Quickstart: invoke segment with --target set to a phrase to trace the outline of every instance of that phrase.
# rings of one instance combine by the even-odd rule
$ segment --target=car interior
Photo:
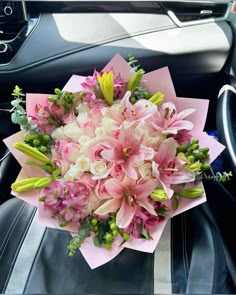
[[[193,294],[230,294],[236,292],[236,241],[234,228],[236,204],[236,140],[235,131],[236,106],[236,51],[235,47],[236,27],[236,1],[226,0],[124,1],[0,1],[0,156],[1,160],[0,165],[0,293],[7,294],[104,294],[168,294],[172,293]],[[178,97],[190,97],[210,100],[205,131],[226,146],[226,150],[213,162],[213,168],[219,171],[232,171],[233,177],[229,182],[223,183],[204,181],[207,198],[207,202],[171,219],[155,252],[152,254],[125,249],[112,261],[94,270],[90,269],[83,257],[79,252],[72,258],[68,256],[66,246],[70,239],[70,233],[43,227],[37,223],[37,213],[34,207],[12,196],[10,186],[15,180],[20,170],[20,166],[3,143],[3,139],[18,131],[18,126],[12,123],[10,113],[6,110],[11,108],[11,94],[16,84],[26,93],[53,93],[55,87],[62,88],[73,74],[82,75],[92,75],[94,68],[101,70],[113,56],[118,53],[127,60],[129,52],[136,57],[146,72],[168,66]]]

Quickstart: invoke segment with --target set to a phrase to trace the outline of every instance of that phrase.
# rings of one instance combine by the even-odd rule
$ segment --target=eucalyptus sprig
[[[11,113],[11,119],[14,124],[16,124],[20,125],[20,129],[23,130],[34,130],[38,127],[37,126],[30,123],[27,114],[23,105],[25,105],[25,95],[20,87],[16,85],[14,89],[12,94],[11,94],[14,98],[15,99],[11,101],[12,108],[8,111]]]

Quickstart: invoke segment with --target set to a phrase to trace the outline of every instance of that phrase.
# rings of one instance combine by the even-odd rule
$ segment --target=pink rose
[[[73,163],[75,163],[80,154],[80,145],[73,142],[70,143],[68,143],[62,147],[61,155],[63,160],[64,159],[67,160]]]
[[[122,181],[124,177],[124,172],[121,165],[119,164],[114,163],[111,170],[110,175],[114,178],[118,179],[118,180]]]
[[[110,199],[111,197],[109,193],[107,191],[105,186],[105,182],[109,179],[111,179],[111,177],[107,177],[109,178],[99,180],[96,186],[95,190],[96,196],[100,198],[101,199]]]
[[[89,157],[92,162],[96,161],[100,161],[103,160],[102,154],[101,156],[102,151],[111,149],[111,145],[110,147],[109,143],[102,143],[100,142],[94,145],[90,145],[89,151],[88,154]]]

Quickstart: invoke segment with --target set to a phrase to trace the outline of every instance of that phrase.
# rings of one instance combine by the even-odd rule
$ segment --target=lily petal
[[[140,206],[144,208],[153,215],[156,216],[157,216],[157,214],[153,207],[153,205],[149,202],[148,198],[142,198],[144,199],[139,199],[137,202]]]
[[[168,138],[162,142],[157,153],[155,157],[155,161],[161,166],[165,163],[167,163],[173,159],[175,157],[176,153],[177,144],[175,140],[172,138]]]
[[[133,218],[135,213],[136,207],[137,206],[133,206],[129,205],[125,198],[124,198],[120,209],[117,214],[116,219],[116,223],[119,228],[125,228],[129,225]]]
[[[149,180],[141,184],[139,184],[134,188],[134,192],[136,196],[137,200],[148,197],[153,191],[157,186],[157,180]]]
[[[119,209],[121,204],[121,200],[119,199],[112,199],[107,201],[102,205],[100,207],[96,209],[95,214],[102,215],[106,215],[106,214],[115,212]]]
[[[113,199],[114,198],[121,198],[124,190],[124,187],[122,183],[117,179],[113,178],[114,179],[110,179],[105,182],[105,187],[107,191]]]

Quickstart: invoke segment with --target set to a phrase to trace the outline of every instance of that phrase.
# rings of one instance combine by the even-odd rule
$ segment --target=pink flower
[[[121,181],[123,180],[125,174],[122,168],[122,165],[120,164],[114,163],[111,170],[110,174],[112,177],[117,179]]]
[[[192,137],[192,136],[189,132],[188,130],[182,129],[184,130],[180,130],[176,135],[175,134],[173,138],[177,141],[179,145],[184,145],[191,141]]]
[[[138,207],[143,207],[152,214],[156,215],[153,205],[150,203],[150,199],[148,197],[155,188],[157,184],[155,180],[144,181],[136,181],[126,177],[122,182],[117,179],[111,179],[106,181],[105,185],[107,192],[114,198],[107,201],[94,212],[99,215],[103,215],[114,212],[118,211],[116,219],[117,226],[121,228],[125,228],[129,225],[133,218]]]
[[[108,150],[112,148],[111,142],[109,140],[102,142],[98,142],[90,144],[88,152],[88,155],[90,159],[92,162],[97,161],[103,160],[102,152],[106,150]]]
[[[32,124],[36,124],[39,129],[43,132],[45,133],[49,133],[54,129],[62,124],[62,120],[64,113],[64,108],[56,105],[48,101],[46,105],[36,104],[35,107],[34,113],[35,115],[31,117],[31,122]]]
[[[59,156],[61,157],[62,152],[63,148],[68,142],[68,141],[63,139],[61,140],[56,140],[55,143],[55,150],[58,155]]]
[[[186,117],[195,111],[195,109],[188,109],[181,112],[177,114],[177,112],[176,108],[174,104],[170,102],[169,102],[162,104],[159,111],[157,111],[151,118],[152,125],[155,129],[162,132],[162,134],[177,134],[177,132],[184,129],[187,130],[191,130],[193,127],[193,123],[184,119]]]
[[[63,185],[63,191],[60,193],[64,193],[63,199],[61,203],[61,207],[59,211],[60,216],[66,221],[72,222],[74,224],[79,224],[87,215],[87,211],[86,211],[89,201],[90,190],[85,184],[80,181],[76,181],[78,182],[68,182]]]
[[[110,199],[111,197],[111,196],[108,192],[106,188],[105,184],[107,180],[111,179],[112,178],[108,176],[106,179],[102,179],[98,180],[98,182],[95,189],[96,196],[100,198],[101,199]]]
[[[195,180],[195,175],[193,171],[184,167],[185,162],[180,158],[176,156],[176,152],[177,144],[173,138],[170,138],[163,141],[160,146],[158,151],[155,155],[152,164],[152,171],[153,169],[152,175],[159,180],[169,199],[172,197],[174,192],[171,188],[171,185],[191,182]]]
[[[45,208],[49,209],[52,213],[53,215],[58,213],[59,209],[61,205],[61,198],[62,184],[56,180],[52,181],[47,187],[43,188],[40,193],[40,198],[45,197],[44,206]]]
[[[118,139],[113,141],[113,145],[112,149],[102,151],[102,157],[106,160],[113,163],[121,165],[124,172],[130,177],[136,179],[138,178],[137,173],[133,165],[144,160],[151,160],[154,155],[154,149],[146,147],[142,145],[142,138],[137,139],[135,136],[135,125],[131,125],[131,126],[127,128],[121,127]]]
[[[105,116],[106,116],[112,119],[117,122],[118,126],[120,126],[124,122],[126,126],[133,122],[138,122],[148,118],[152,116],[157,110],[157,109],[156,105],[148,101],[149,100],[142,99],[135,103],[134,105],[130,103],[130,99],[131,93],[132,92],[128,91],[120,102],[120,106],[118,109],[114,108],[106,108],[105,112]]]
[[[80,145],[73,142],[71,142],[64,145],[63,146],[61,150],[61,153],[62,159],[69,161],[73,163],[75,163],[80,154]]]
[[[164,218],[165,217],[150,214],[150,212],[145,209],[141,207],[138,207],[132,220],[128,227],[124,229],[126,233],[132,234],[135,238],[139,238],[142,236],[141,227],[143,227],[148,233],[161,222]],[[157,210],[161,207],[161,203],[150,200],[151,203],[153,203],[154,209]]]

